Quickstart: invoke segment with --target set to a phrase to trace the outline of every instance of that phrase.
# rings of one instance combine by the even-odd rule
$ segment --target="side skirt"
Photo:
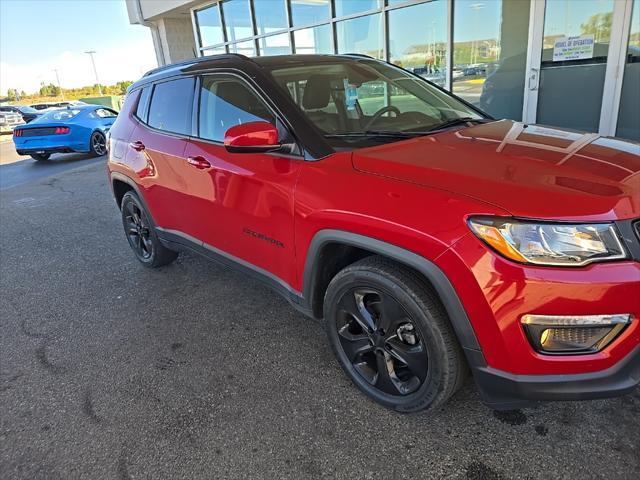
[[[155,227],[156,233],[162,244],[168,248],[175,251],[192,252],[200,255],[225,267],[247,275],[261,282],[286,299],[296,310],[313,319],[312,311],[301,293],[291,288],[286,282],[266,271],[243,260],[196,239],[180,231],[166,229],[159,227]]]

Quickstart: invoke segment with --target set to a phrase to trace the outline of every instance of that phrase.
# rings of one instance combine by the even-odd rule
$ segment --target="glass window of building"
[[[291,54],[290,38],[288,33],[283,33],[281,34],[273,35],[261,38],[258,40],[259,44],[259,54],[264,56],[271,55],[282,55]]]
[[[640,0],[635,0],[633,8],[627,56],[627,62],[625,66],[623,82],[616,135],[621,137],[640,141],[640,114],[639,110],[640,104]]]
[[[452,83],[454,93],[498,118],[522,119],[530,6],[530,0],[509,1],[495,0],[480,2],[472,0],[456,0],[454,6],[454,41]]]
[[[224,42],[222,27],[218,5],[213,5],[213,6],[200,10],[196,10],[195,15],[196,21],[200,38],[200,42],[202,46],[213,45]]]
[[[222,5],[224,19],[228,42],[253,36],[253,29],[248,0],[226,0]]]
[[[270,33],[288,28],[287,22],[286,5],[285,0],[258,0],[254,2],[254,9],[257,33],[259,35]]]
[[[293,26],[298,27],[329,21],[331,14],[330,0],[290,0],[291,4],[291,13]]]
[[[334,54],[332,34],[332,30],[330,25],[322,25],[320,26],[306,29],[296,30],[294,34],[295,49],[297,54]]]
[[[239,42],[229,45],[229,53],[235,53],[240,54],[251,57],[252,56],[256,56],[255,44],[253,40],[248,41]]]
[[[432,2],[389,11],[389,56],[391,62],[415,73],[441,86],[445,86],[447,63],[447,0],[437,0]]]
[[[203,50],[203,55],[209,55],[226,54],[227,50],[225,46],[219,46],[221,47],[216,47]]]
[[[377,9],[382,7],[384,2],[383,0],[335,0],[335,16],[338,17],[350,15],[366,11]]]
[[[383,18],[382,14],[372,14],[374,15],[365,16],[339,22],[336,24],[337,30],[338,53],[356,53],[368,55],[372,57],[382,59],[384,58],[383,35]]]
[[[614,0],[582,0],[578,2],[570,0],[547,0],[544,24],[542,59],[538,92],[537,122],[595,132],[598,128],[601,110],[607,59],[610,39]],[[556,43],[573,36],[579,36],[592,41],[592,51],[579,59],[566,59],[554,53]],[[566,88],[569,84],[580,88]]]

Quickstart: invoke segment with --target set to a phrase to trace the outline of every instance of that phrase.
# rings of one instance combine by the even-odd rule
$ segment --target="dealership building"
[[[230,53],[254,56],[296,54],[358,53],[392,62],[444,87],[496,117],[567,127],[640,141],[640,0],[224,0],[220,1],[158,0],[126,0],[130,22],[150,27],[158,62],[163,65],[199,56]]]

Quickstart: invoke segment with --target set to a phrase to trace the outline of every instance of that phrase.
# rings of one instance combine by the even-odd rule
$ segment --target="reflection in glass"
[[[383,18],[381,13],[362,17],[360,17],[336,23],[337,31],[338,53],[356,53],[368,55],[372,57],[380,59],[384,58],[383,41]]]
[[[291,8],[292,22],[294,27],[304,26],[329,20],[331,13],[330,0],[291,0]]]
[[[570,0],[548,0],[546,4],[542,60],[539,85],[537,123],[547,124],[596,132],[598,128],[601,108],[614,2],[613,0],[584,0],[577,2]],[[554,50],[560,53],[560,47],[556,48],[556,42],[572,36],[582,36],[586,39],[593,39],[592,48],[583,52],[580,58],[574,59],[559,55],[554,55]]]
[[[447,0],[439,0],[427,3],[389,11],[389,33],[390,61],[421,76],[442,86],[445,85],[447,50]]]
[[[335,0],[335,16],[340,17],[376,9],[382,7],[384,2],[383,0]]]
[[[509,1],[493,0],[476,1],[468,0],[456,0],[454,10],[454,43],[452,80],[454,93],[498,118],[522,119],[524,89],[530,6],[530,0]]]
[[[229,53],[236,53],[248,56],[256,56],[255,47],[255,43],[252,41],[246,41],[244,42],[240,42],[233,44],[229,44]]]
[[[214,5],[212,6],[195,12],[196,21],[200,37],[201,46],[213,45],[224,42],[223,34],[218,6]]]
[[[640,0],[635,0],[632,15],[628,49],[627,52],[627,62],[625,67],[616,135],[622,137],[640,141],[640,31]]]
[[[284,0],[258,0],[254,2],[254,9],[257,32],[258,35],[270,33],[287,28],[286,5]]]
[[[331,25],[323,25],[316,27],[294,31],[294,35],[295,49],[297,54],[333,54],[333,51]]]
[[[253,36],[253,31],[248,0],[228,0],[222,3],[223,12],[228,41],[232,41]]]
[[[259,39],[259,50],[261,56],[274,55],[282,55],[291,54],[290,38],[288,33],[283,33],[281,34],[273,35]]]

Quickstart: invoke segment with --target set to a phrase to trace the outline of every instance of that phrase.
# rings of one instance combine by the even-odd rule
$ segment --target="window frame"
[[[194,115],[194,109],[193,100],[195,96],[195,89],[198,82],[197,75],[176,75],[169,77],[160,79],[160,80],[147,84],[152,88],[145,114],[146,120],[144,121],[140,120],[146,127],[155,132],[182,139],[187,139],[192,137],[194,132],[193,125]],[[156,87],[161,84],[186,78],[190,78],[194,79],[193,86],[191,93],[191,102],[187,102],[187,104],[192,103],[189,107],[189,111],[191,115],[191,124],[188,132],[184,133],[174,132],[157,128],[149,124],[149,120],[150,108],[156,91]]]
[[[304,160],[304,149],[294,130],[285,117],[273,103],[268,100],[268,96],[264,94],[263,90],[239,72],[228,69],[221,69],[219,70],[202,72],[197,75],[196,86],[196,91],[193,98],[193,124],[192,128],[193,132],[191,138],[197,141],[224,147],[224,141],[219,141],[205,138],[200,136],[200,100],[202,91],[203,77],[218,77],[222,79],[227,79],[232,78],[241,83],[256,95],[259,100],[267,107],[274,117],[276,127],[280,130],[286,132],[288,138],[283,139],[294,145],[293,152],[289,153],[277,151],[271,152],[267,152],[264,154]]]

